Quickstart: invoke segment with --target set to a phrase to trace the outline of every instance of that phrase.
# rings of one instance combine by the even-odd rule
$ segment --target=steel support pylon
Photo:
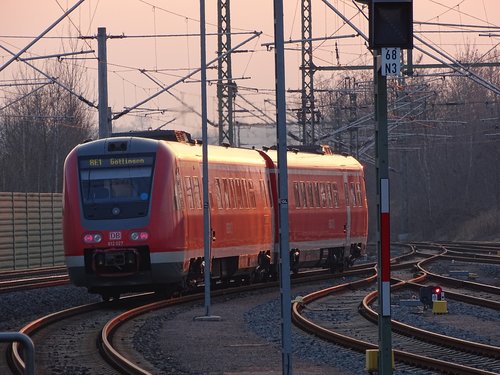
[[[219,144],[227,143],[234,146],[234,136],[233,117],[234,99],[236,92],[236,85],[232,79],[232,72],[231,53],[227,53],[231,48],[231,32],[230,9],[230,0],[218,0],[218,55],[219,59],[218,68],[217,94],[218,104],[218,117],[219,139]]]
[[[312,34],[312,11],[311,0],[302,0],[302,33],[301,37],[302,67],[301,71],[302,75],[302,86],[301,99],[302,105],[298,115],[302,130],[302,143],[306,145],[316,144],[316,132],[315,125],[317,121],[317,116],[314,101],[314,85],[313,81],[314,71],[313,57]]]

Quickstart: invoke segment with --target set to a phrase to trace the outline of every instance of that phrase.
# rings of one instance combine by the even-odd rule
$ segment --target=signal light
[[[432,306],[434,300],[435,301],[439,301],[444,300],[444,292],[441,286],[425,286],[420,288],[420,300],[424,306],[428,306],[428,307]]]
[[[84,233],[83,239],[84,243],[89,244],[96,244],[101,242],[102,240],[102,235],[99,233],[86,233],[85,235]]]

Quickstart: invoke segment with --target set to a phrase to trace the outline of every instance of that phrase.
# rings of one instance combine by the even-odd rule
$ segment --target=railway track
[[[105,374],[116,374],[115,369],[97,352],[95,342],[103,326],[114,317],[136,306],[151,302],[151,293],[120,298],[122,299],[111,303],[103,302],[87,304],[60,311],[40,318],[24,326],[20,331],[31,337],[35,344],[36,350],[36,374],[48,374],[58,372],[58,369],[64,368],[67,373],[88,373]],[[14,373],[22,374],[26,366],[23,359],[21,345],[13,343],[9,352],[10,356],[10,366]]]
[[[84,363],[86,368],[90,367],[92,373],[106,374],[118,371],[122,373],[139,374],[150,373],[147,369],[143,369],[132,359],[133,355],[129,350],[121,350],[117,348],[122,344],[120,339],[116,339],[122,326],[142,314],[157,310],[204,300],[203,292],[165,300],[160,300],[151,293],[137,296],[123,297],[115,302],[103,302],[79,306],[42,317],[26,325],[19,331],[30,336],[37,346],[36,357],[36,366],[43,370],[36,373],[51,373],[51,369],[60,367],[67,368],[76,373],[83,370],[77,367],[76,363]],[[340,275],[333,275],[323,270],[303,273],[294,278],[294,284],[305,283],[334,278],[351,277],[368,272],[373,273],[372,264]],[[276,290],[279,286],[277,282],[269,282],[261,284],[254,284],[212,291],[212,297],[234,295],[258,290],[271,289]],[[15,373],[23,373],[25,366],[22,356],[22,347],[15,342],[11,347],[10,354],[11,367]],[[98,337],[99,346],[99,353],[95,348],[95,341]]]
[[[113,342],[113,338],[122,324],[136,316],[139,311],[150,311],[180,304],[190,301],[203,300],[203,294],[193,295],[166,301],[151,302],[144,309],[139,308],[127,313],[129,307],[123,307],[123,316],[118,310],[114,311],[119,317],[115,320],[111,319],[107,323],[100,318],[109,315],[111,304],[98,303],[72,308],[40,318],[24,327],[21,331],[33,337],[38,347],[45,347],[45,341],[62,342],[59,347],[72,348],[75,336],[84,337],[88,335],[82,331],[81,322],[89,320],[100,323],[91,324],[104,327],[102,333],[96,332],[92,327],[91,332],[100,337],[100,349],[107,362],[124,371],[138,372],[132,363],[127,361],[127,357],[115,349]],[[295,278],[294,283],[328,279],[334,277],[328,270],[305,271]],[[13,344],[11,351],[11,359],[12,367],[18,372],[23,371],[24,365],[20,352],[22,348],[17,344]],[[277,288],[279,283],[267,283],[262,285],[255,285],[248,287],[236,289],[230,292],[226,290],[216,291],[214,295],[232,293],[239,293],[258,288]],[[88,363],[94,363],[100,373],[105,368],[112,369],[95,353],[83,362]],[[371,272],[375,263],[366,263],[353,267],[352,271],[346,273],[358,274],[365,272]],[[26,272],[36,280],[47,274],[56,270],[40,270],[40,274],[32,271]],[[37,359],[36,364],[41,363],[42,368],[49,366],[56,354],[52,352],[49,359]],[[84,341],[90,343],[91,348],[83,352],[92,352],[93,339]],[[37,351],[38,355],[47,356],[48,350]],[[67,356],[72,365],[81,361],[80,357],[78,361],[71,361],[72,354]],[[408,251],[403,247],[398,252],[403,253],[402,259]],[[22,280],[18,285],[19,290],[23,288]],[[75,349],[73,353],[79,353],[81,349]],[[11,274],[16,277],[20,274],[16,272]],[[57,351],[64,354],[66,349]],[[64,344],[66,339],[70,343]],[[129,302],[119,302],[125,304]],[[54,338],[49,340],[49,336]]]
[[[48,267],[0,272],[0,293],[5,293],[15,291],[39,288],[55,286],[68,284],[70,281],[65,266],[56,266],[54,267]]]
[[[195,302],[203,299],[203,294],[155,302],[150,295],[137,304],[131,299],[122,299],[116,303],[101,303],[89,305],[93,307],[82,307],[83,311],[73,310],[67,313],[74,319],[65,318],[62,313],[39,319],[26,327],[26,331],[35,341],[37,348],[45,346],[47,342],[58,342],[57,348],[37,350],[37,355],[43,355],[45,359],[37,358],[36,362],[42,368],[50,369],[54,363],[63,361],[69,368],[83,362],[87,366],[93,362],[97,373],[151,373],[155,372],[130,351],[131,344],[126,342],[123,325],[132,322],[142,314],[158,309],[164,309],[183,303]],[[432,249],[418,252],[413,249],[410,251],[400,251],[404,253],[392,260],[392,268],[399,278],[409,281],[415,275],[414,262],[409,257],[418,258],[421,263],[432,263],[435,255],[443,250]],[[214,292],[223,295],[231,293],[241,293],[256,288],[277,288],[278,283],[268,283],[261,285],[254,285],[235,289],[231,291],[223,290]],[[303,280],[294,280],[297,282],[323,279],[333,277],[329,272],[318,271],[301,274]],[[18,372],[23,370],[23,364],[19,346],[13,345],[12,356]],[[374,264],[367,262],[351,271],[353,276],[373,272]],[[361,322],[352,321],[352,325],[358,324],[362,327],[370,327],[376,331],[375,325],[366,319]],[[374,291],[374,286],[368,284],[360,291],[360,298]],[[339,311],[356,311],[359,301],[352,306],[344,305]],[[423,283],[425,279],[417,279],[414,286],[410,282],[403,283],[410,288],[418,288],[419,283]],[[99,337],[101,355],[95,350],[95,337]],[[425,348],[429,348],[428,344],[420,342],[417,352],[422,352]],[[346,290],[354,294],[353,286],[345,286]],[[326,307],[330,314],[339,308]],[[408,365],[409,370],[405,373],[411,374],[414,367]],[[413,361],[421,361],[420,357],[413,357]],[[400,361],[400,355],[396,354],[396,360]],[[59,328],[53,325],[61,322]],[[482,374],[492,373],[480,370]],[[353,301],[352,294],[347,300]],[[64,357],[60,360],[56,357],[60,355]],[[74,372],[78,372],[78,368],[73,367]],[[46,328],[52,325],[57,328]],[[343,277],[351,277],[346,273]],[[419,273],[425,272],[418,268]],[[371,275],[372,283],[375,276]],[[82,346],[81,342],[89,344]],[[464,356],[464,351],[458,351]],[[469,356],[466,361],[472,361]],[[78,341],[78,347],[74,346]],[[438,349],[427,349],[431,351]]]
[[[309,294],[300,301],[293,304],[293,318],[296,325],[322,339],[340,344],[361,352],[371,349],[376,349],[378,337],[376,305],[377,295],[374,276],[354,283],[348,283]],[[500,374],[500,347],[451,337],[442,334],[438,334],[392,320],[392,325],[395,360],[413,366],[451,374]],[[417,290],[428,281],[450,282],[457,288],[455,292],[448,289],[450,284],[446,283],[447,297],[495,310],[500,308],[499,300],[500,288],[462,280],[452,280],[427,271],[425,266],[450,254],[445,246],[431,247],[432,254],[425,254],[426,259],[418,261],[418,277],[414,277],[413,269],[404,270],[406,264],[400,267],[399,280],[395,280],[392,286],[393,293],[407,289]],[[497,258],[485,257],[480,260],[497,264]],[[467,257],[465,252],[460,252],[466,258],[478,261],[477,254]],[[338,313],[333,315],[339,319],[332,322],[332,310]],[[440,255],[434,254],[439,248]],[[464,290],[468,290],[469,294],[464,294]],[[477,296],[479,290],[482,296]],[[353,294],[359,297],[353,299]],[[422,256],[422,252],[415,252]]]

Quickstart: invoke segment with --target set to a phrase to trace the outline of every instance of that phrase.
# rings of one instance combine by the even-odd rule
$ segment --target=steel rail
[[[360,352],[365,352],[369,349],[378,349],[377,345],[341,334],[320,326],[305,318],[301,313],[306,304],[325,295],[347,288],[353,288],[352,283],[345,284],[338,288],[329,288],[329,290],[324,290],[312,293],[304,297],[302,302],[295,302],[292,306],[292,317],[294,322],[298,327],[319,337],[327,341],[335,343]],[[396,360],[421,368],[429,368],[448,373],[460,375],[494,375],[495,373],[470,367],[444,361],[399,350],[394,350],[394,355]],[[392,321],[393,325],[398,322]],[[377,294],[376,290],[373,294]]]
[[[22,290],[26,290],[30,289],[63,285],[67,285],[70,281],[68,275],[64,266],[58,266],[52,267],[30,269],[16,270],[1,272],[0,275],[0,293],[4,293]]]
[[[79,306],[67,309],[54,313],[53,313],[29,323],[18,331],[29,336],[32,335],[39,330],[49,325],[54,322],[76,315],[97,309],[104,306],[105,302],[101,302],[97,303],[93,303]],[[21,345],[15,341],[11,346],[9,359],[13,367],[13,370],[20,374],[24,372],[26,366],[21,354],[22,350]]]
[[[99,339],[99,346],[102,354],[106,357],[107,361],[121,372],[129,374],[137,374],[144,375],[150,373],[135,364],[114,348],[112,338],[117,329],[126,322],[142,314],[170,306],[202,300],[203,298],[203,292],[191,295],[164,301],[155,302],[129,310],[117,316],[108,322],[102,330]],[[376,277],[374,268],[370,266],[366,268],[360,268],[356,270],[347,271],[341,274],[332,274],[328,271],[307,272],[300,274],[292,279],[292,284],[296,284],[341,277],[352,276],[368,272],[373,273],[372,280]],[[212,291],[212,297],[216,297],[226,295],[231,295],[263,289],[275,288],[279,286],[279,282],[263,283]]]
[[[306,304],[343,289],[356,287],[354,283],[350,283],[318,291],[305,296],[300,302],[292,303],[292,317],[295,324],[302,329],[315,335],[327,341],[336,343],[364,353],[367,349],[378,349],[377,345],[353,338],[325,328],[305,318],[301,313]],[[448,346],[463,351],[475,353],[495,358],[500,358],[500,348],[488,345],[445,336],[407,325],[392,319],[392,326],[394,330],[408,336],[414,336],[426,341]],[[493,375],[493,372],[488,371],[418,355],[399,350],[394,350],[395,359],[414,366],[430,368],[447,373],[462,375]],[[378,292],[374,291],[366,295],[359,307],[360,313],[376,324],[378,320],[378,314],[369,306],[378,297]],[[390,289],[398,289],[407,286],[415,287],[416,283],[425,281],[428,276],[424,273],[408,282],[399,281]],[[441,255],[435,255],[419,263],[428,263]],[[357,282],[360,285],[364,285],[371,277]],[[447,251],[443,249],[443,254]]]
[[[406,336],[416,337],[426,342],[429,342],[444,346],[452,347],[461,351],[482,355],[494,358],[500,358],[500,348],[493,346],[447,336],[430,331],[411,326],[396,320],[392,320],[392,327],[393,331],[400,333]],[[378,298],[376,290],[366,296],[363,300],[359,310],[361,314],[371,321],[376,323],[378,319],[378,313],[369,306]],[[409,284],[404,281],[391,286],[391,290],[401,289],[405,287]],[[426,275],[423,275],[418,278],[410,281],[425,280]],[[447,297],[451,294],[447,292]]]
[[[55,275],[53,276],[46,276],[35,278],[28,278],[16,280],[0,281],[0,293],[4,293],[22,290],[32,289],[46,287],[56,286],[69,284],[70,281],[68,275]]]
[[[63,265],[59,266],[47,267],[42,267],[22,269],[8,270],[4,271],[0,271],[0,280],[16,278],[19,276],[42,275],[47,274],[52,274],[56,273],[61,272],[67,273],[67,268]]]
[[[99,347],[102,354],[110,364],[124,372],[136,374],[145,374],[147,372],[129,361],[115,349],[113,348],[111,339],[114,333],[119,327],[123,323],[128,319],[132,319],[136,316],[153,310],[171,306],[175,304],[186,303],[204,298],[202,294],[194,294],[173,299],[160,301],[135,308],[120,315],[106,324],[102,330]],[[85,313],[104,306],[106,302],[99,302],[80,306],[54,313],[38,319],[22,328],[20,332],[31,335],[54,322],[76,315]],[[349,276],[354,276],[368,272],[375,274],[374,263],[367,263],[358,265],[349,270],[339,274],[333,274],[328,270],[321,270],[302,272],[297,275],[293,275],[292,283],[296,284],[328,279]],[[266,282],[268,283],[257,284],[236,288],[217,290],[212,292],[212,296],[221,296],[227,294],[234,294],[252,290],[268,288],[275,288],[279,286],[279,282]],[[18,344],[12,344],[10,352],[10,361],[18,372],[22,372],[25,367]],[[410,254],[414,254],[414,248],[410,247],[411,252],[394,258],[394,262],[402,262]],[[404,263],[396,265],[398,268],[408,266]],[[126,297],[132,299],[136,296]]]

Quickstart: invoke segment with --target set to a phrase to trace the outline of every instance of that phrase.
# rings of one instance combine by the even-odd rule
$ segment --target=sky
[[[22,57],[45,56],[74,50],[95,50],[96,52],[79,56],[78,60],[65,60],[61,63],[76,63],[86,72],[88,86],[87,99],[97,104],[97,44],[95,39],[79,39],[78,36],[96,36],[98,27],[106,27],[107,35],[109,103],[115,115],[157,93],[159,86],[153,80],[169,86],[200,66],[199,17],[200,0],[86,0],[82,4],[27,51]],[[270,117],[260,114],[256,116],[243,111],[237,115],[239,123],[262,123],[274,118],[274,54],[264,44],[273,42],[273,2],[269,0],[231,0],[232,46],[244,43],[233,57],[233,76],[238,86],[237,109],[249,109],[250,104],[259,108]],[[498,0],[414,0],[414,21],[440,24],[415,24],[415,34],[452,56],[456,56],[471,44],[483,53],[500,44],[500,4]],[[200,74],[174,86],[171,91],[175,96],[164,93],[144,105],[150,112],[133,112],[116,120],[113,125],[115,131],[154,128],[171,121],[179,128],[197,133],[200,128],[201,118],[179,100],[200,111]],[[64,11],[76,4],[78,0],[2,0],[0,16],[0,45],[17,52],[56,21]],[[312,0],[312,30],[314,38],[341,35],[341,39],[314,42],[314,60],[316,65],[360,65],[371,64],[371,57],[361,37],[346,37],[356,33],[336,15],[320,0]],[[286,45],[286,89],[297,90],[302,85],[299,67],[301,63],[300,44],[292,43]],[[285,40],[298,40],[301,34],[300,0],[284,0]],[[215,58],[217,47],[216,29],[217,21],[216,0],[206,0],[207,62]],[[330,4],[340,11],[367,34],[367,20],[351,0],[329,0]],[[209,119],[216,121],[216,89],[213,81],[217,76],[217,69],[208,69],[208,103]],[[23,63],[14,62],[0,72],[0,81],[13,80]],[[0,104],[5,105],[5,96],[14,88],[0,85]],[[6,63],[12,56],[0,49],[0,65]],[[333,73],[322,73],[314,77],[319,81],[331,79]],[[32,60],[33,64],[42,69],[46,60]],[[263,32],[260,36],[245,43],[256,32]],[[493,37],[479,36],[479,33],[497,33]],[[294,106],[294,98],[287,100],[289,109]],[[479,25],[486,28],[471,30],[471,25]],[[210,129],[210,135],[216,134],[216,129]],[[150,79],[140,70],[147,70]],[[423,61],[435,62],[424,56]]]

